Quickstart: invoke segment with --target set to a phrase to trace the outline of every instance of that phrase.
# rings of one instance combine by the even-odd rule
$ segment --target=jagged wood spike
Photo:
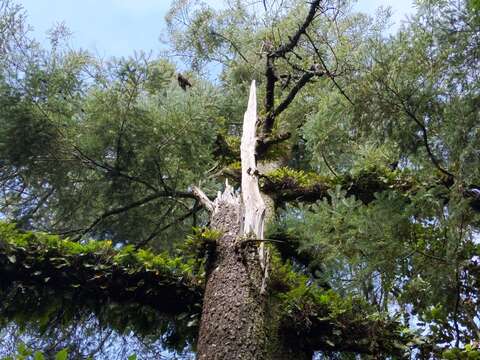
[[[257,239],[263,239],[264,222],[266,206],[259,190],[258,178],[258,174],[256,166],[255,151],[257,139],[256,135],[257,117],[257,106],[255,80],[253,80],[250,89],[250,93],[247,110],[244,115],[243,130],[241,142],[241,161],[242,175],[241,186],[244,209],[244,218],[243,231],[245,235],[254,234]]]
[[[247,110],[244,116],[243,129],[241,141],[241,158],[242,178],[241,182],[243,213],[243,234],[247,236],[254,235],[256,239],[264,239],[264,227],[266,206],[260,192],[258,178],[258,171],[256,165],[255,151],[257,142],[256,132],[257,128],[257,109],[256,88],[255,79],[251,84]],[[261,293],[264,293],[266,289],[266,280],[268,276],[268,254],[266,254],[264,243],[261,242],[259,248],[259,258],[260,264],[264,273],[261,286]]]

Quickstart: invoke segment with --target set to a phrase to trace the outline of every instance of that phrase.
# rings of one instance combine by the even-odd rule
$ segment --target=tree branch
[[[340,174],[335,180],[320,180],[307,186],[303,185],[296,180],[294,175],[281,178],[270,178],[268,173],[262,174],[263,182],[261,188],[263,192],[271,195],[277,203],[282,203],[290,201],[295,201],[308,203],[330,198],[329,191],[333,188],[332,184],[339,184],[346,193],[347,196],[354,196],[365,204],[368,204],[375,199],[375,193],[393,189],[402,193],[406,193],[415,189],[415,184],[419,182],[407,172],[405,175],[397,174],[393,180],[385,180],[390,177],[384,171],[374,171],[360,174],[356,177],[346,174]],[[480,208],[474,196],[471,191],[463,191],[462,196],[467,199],[470,199],[470,206],[475,212],[480,212]],[[440,185],[449,187],[441,177],[431,179],[431,187]],[[449,195],[445,195],[441,198],[446,204],[449,200]]]
[[[2,292],[10,288],[17,288],[20,283],[27,288],[38,289],[37,295],[48,293],[61,298],[69,293],[74,296],[69,298],[70,303],[76,299],[81,299],[81,304],[77,304],[79,308],[92,304],[97,307],[103,304],[108,305],[112,301],[124,304],[146,305],[161,312],[177,314],[191,311],[201,304],[203,290],[201,285],[183,265],[164,254],[151,256],[162,257],[162,266],[155,266],[155,262],[145,263],[134,253],[116,250],[112,247],[99,245],[94,251],[86,245],[75,243],[76,248],[85,246],[85,250],[78,254],[69,252],[73,247],[73,241],[61,240],[55,236],[49,236],[50,242],[45,239],[46,234],[38,238],[36,233],[30,233],[28,245],[17,245],[11,240],[0,239],[0,275]],[[10,229],[11,233],[10,239],[20,238],[25,233]],[[2,312],[10,305],[15,307],[15,302],[2,306]],[[29,299],[20,294],[24,301]],[[122,260],[128,255],[128,262]],[[94,298],[93,302],[85,301]],[[57,241],[51,241],[55,237]]]
[[[16,221],[20,224],[24,224],[33,217],[36,213],[48,200],[54,193],[56,189],[52,187],[52,188],[47,191],[38,201],[38,202],[35,207],[31,209],[24,215],[19,219]]]
[[[404,346],[413,339],[414,335],[401,333],[402,327],[400,323],[391,319],[373,320],[368,319],[367,313],[361,314],[361,309],[349,309],[337,318],[330,311],[327,304],[320,305],[307,303],[295,308],[282,322],[282,333],[288,334],[289,339],[294,338],[301,344],[303,348],[315,351],[353,352],[359,354],[367,354],[384,357],[392,356],[402,358],[405,350]]]
[[[97,161],[84,153],[81,149],[74,145],[74,152],[73,156],[85,161],[89,164],[101,169],[107,173],[114,176],[122,177],[131,181],[139,183],[143,185],[153,191],[158,192],[158,188],[143,180],[137,177],[124,173],[117,169],[105,163]]]
[[[139,249],[143,247],[149,243],[152,239],[160,233],[180,222],[195,214],[200,210],[203,208],[199,206],[198,206],[197,202],[192,209],[193,210],[191,210],[175,220],[161,228],[156,232],[152,233],[149,237],[143,240],[135,245],[135,249]]]
[[[265,111],[267,115],[263,125],[263,132],[264,136],[270,134],[273,128],[275,117],[287,107],[296,95],[296,93],[314,76],[305,74],[302,77],[296,85],[302,85],[289,93],[283,103],[276,109],[274,109],[274,102],[275,84],[278,80],[278,79],[275,73],[275,60],[279,58],[284,58],[286,54],[293,51],[297,45],[302,35],[310,25],[314,19],[317,11],[320,7],[321,0],[314,0],[311,4],[307,16],[293,36],[289,38],[289,42],[280,46],[267,54],[265,77],[266,75]]]
[[[437,169],[448,177],[453,179],[454,175],[448,171],[443,168],[440,163],[434,155],[431,149],[429,144],[428,133],[426,128],[424,124],[417,118],[415,114],[408,109],[402,101],[402,106],[407,114],[419,127],[422,133],[422,136],[425,148],[430,159],[434,165]]]
[[[306,30],[305,35],[309,41],[313,48],[320,62],[324,69],[327,76],[328,76],[335,86],[350,104],[354,106],[354,104],[352,100],[351,99],[340,86],[335,79],[335,75],[329,71],[325,62],[313,40]],[[333,52],[332,48],[331,51]]]
[[[387,87],[395,96],[400,102],[401,105],[406,114],[415,122],[420,129],[425,148],[429,157],[431,161],[438,170],[448,177],[447,178],[452,180],[456,177],[453,174],[443,168],[433,153],[430,147],[427,129],[423,123],[410,108],[405,102],[401,95],[396,90],[389,86],[390,85],[385,84]]]
[[[202,190],[195,186],[192,187],[192,192],[199,202],[201,204],[210,212],[213,212],[214,208],[214,204]]]
[[[195,196],[191,193],[181,192],[183,193],[160,192],[156,192],[137,201],[131,203],[127,205],[111,209],[105,212],[101,215],[86,228],[82,229],[79,235],[78,235],[73,239],[77,241],[82,237],[92,230],[99,224],[104,220],[114,215],[117,215],[126,212],[130,210],[144,205],[159,198],[166,197],[182,197],[195,199]]]
[[[265,105],[265,111],[268,115],[273,110],[274,106],[274,101],[275,85],[277,78],[275,74],[274,65],[274,58],[268,53],[266,63],[266,70],[265,74],[266,78],[266,82]],[[264,129],[264,134],[268,134],[273,126],[274,125],[266,122],[265,120]]]
[[[264,154],[269,147],[273,145],[278,144],[284,141],[289,139],[291,137],[291,133],[289,132],[284,132],[286,133],[281,133],[275,136],[271,136],[264,138],[259,138],[257,142],[257,148],[256,146],[257,155],[260,154]]]
[[[322,158],[330,172],[334,175],[335,179],[336,178],[340,177],[338,175],[333,169],[330,165],[323,151],[321,151],[321,154]]]
[[[239,47],[233,41],[229,39],[225,36],[213,30],[210,31],[211,35],[219,37],[224,40],[228,42],[234,49],[239,55],[246,63],[250,63],[249,62],[245,56],[242,53]]]
[[[314,19],[317,11],[320,7],[321,0],[315,0],[311,2],[309,11],[304,21],[296,32],[293,36],[289,38],[289,42],[280,46],[279,48],[272,52],[272,56],[276,58],[284,57],[287,53],[292,51],[297,45],[302,35],[305,34],[306,30],[310,25]]]
[[[314,76],[321,76],[325,73],[321,72],[308,72],[303,74],[301,78],[297,81],[286,97],[278,106],[273,113],[273,117],[272,121],[285,110],[291,103],[294,99],[297,94]]]
[[[264,127],[263,131],[264,137],[271,133],[276,117],[286,110],[301,89],[315,76],[320,76],[324,74],[323,72],[309,71],[305,72],[295,84],[287,95],[281,103],[274,109],[270,109],[267,113],[264,123]],[[273,90],[271,95],[273,97]]]

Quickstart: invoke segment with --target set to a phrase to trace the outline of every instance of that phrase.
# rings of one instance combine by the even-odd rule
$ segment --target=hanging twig
[[[325,70],[326,75],[330,78],[334,85],[350,104],[354,106],[355,105],[351,99],[340,86],[335,79],[335,75],[329,71],[326,64],[321,55],[313,40],[310,36],[307,31],[305,31],[305,35],[309,41],[313,48],[321,64]],[[338,60],[337,63],[338,65]]]

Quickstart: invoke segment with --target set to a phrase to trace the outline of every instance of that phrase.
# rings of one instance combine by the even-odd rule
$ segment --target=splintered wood
[[[243,130],[241,142],[241,160],[242,176],[241,185],[244,213],[243,234],[248,235],[254,234],[257,239],[263,239],[265,211],[266,207],[263,199],[260,193],[258,181],[258,172],[256,166],[255,154],[256,142],[257,109],[255,81],[252,81],[247,110],[244,115]]]
[[[244,215],[243,222],[243,234],[247,236],[254,235],[256,239],[263,240],[264,236],[264,227],[266,206],[259,189],[258,174],[255,157],[256,141],[257,110],[256,91],[255,81],[252,81],[247,110],[244,115],[243,130],[241,142],[241,158],[242,176],[241,185]],[[258,250],[259,260],[263,273],[263,277],[261,287],[261,293],[265,293],[266,289],[266,283],[268,276],[268,260],[269,254],[266,252],[264,243],[261,242]]]

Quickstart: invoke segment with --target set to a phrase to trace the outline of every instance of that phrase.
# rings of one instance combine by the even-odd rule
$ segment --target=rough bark
[[[217,242],[215,252],[207,270],[207,280],[197,350],[199,359],[267,359],[266,347],[265,296],[261,294],[261,286],[263,273],[260,265],[257,244],[242,235],[242,210],[240,197],[234,193],[232,188],[228,187],[225,191],[215,202],[215,210],[212,216],[212,227],[223,232],[222,236]]]
[[[222,236],[217,242],[213,256],[207,269],[207,277],[197,349],[197,359],[239,359],[266,360],[311,359],[312,355],[311,351],[302,351],[297,344],[293,344],[279,332],[279,319],[276,307],[268,303],[267,295],[261,290],[264,277],[264,271],[261,264],[258,242],[251,238],[243,235],[242,226],[243,214],[241,197],[233,192],[232,188],[227,185],[225,192],[217,197],[211,223],[212,227],[222,232]]]
[[[227,182],[225,192],[218,195],[213,205],[211,226],[223,234],[218,241],[207,268],[207,278],[198,344],[198,359],[267,359],[266,338],[266,327],[264,283],[266,268],[266,263],[263,244],[259,241],[263,236],[265,205],[259,191],[255,159],[256,134],[256,103],[255,82],[252,82],[248,107],[245,114],[241,147],[242,171],[242,194],[236,194]]]

